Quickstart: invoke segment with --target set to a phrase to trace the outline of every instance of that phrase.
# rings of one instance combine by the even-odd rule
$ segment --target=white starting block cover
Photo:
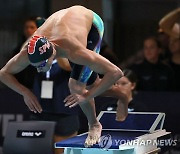
[[[115,120],[116,116],[116,111],[103,111],[99,114],[98,119],[101,123],[103,127],[102,136],[99,144],[95,144],[92,148],[84,148],[84,143],[87,136],[87,133],[82,134],[72,138],[56,143],[55,146],[57,148],[65,148],[65,154],[122,154],[152,154],[157,152],[160,150],[157,146],[157,141],[154,145],[155,140],[156,142],[159,137],[169,134],[164,130],[162,130],[163,125],[165,117],[164,113],[141,112],[129,112],[127,117],[125,121],[121,122]]]

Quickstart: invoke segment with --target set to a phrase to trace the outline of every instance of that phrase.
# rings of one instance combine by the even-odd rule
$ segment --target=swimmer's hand
[[[39,112],[40,114],[42,112],[42,108],[37,99],[35,95],[29,90],[28,90],[24,92],[23,95],[26,106],[27,105],[31,112],[32,111],[35,113]]]
[[[75,93],[73,94],[72,94],[68,96],[64,99],[65,105],[65,106],[69,106],[69,108],[75,107],[75,106],[79,104],[88,102],[86,95],[87,94],[84,94],[80,95]]]

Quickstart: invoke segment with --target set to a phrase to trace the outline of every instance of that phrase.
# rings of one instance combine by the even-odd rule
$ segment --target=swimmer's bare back
[[[81,42],[84,47],[86,47],[87,42],[87,37],[92,25],[93,16],[93,12],[90,10],[84,7],[80,6],[74,6],[69,8],[61,10],[52,14],[40,28],[36,31],[34,35],[46,36],[49,41],[54,42],[57,46],[61,44],[60,40],[64,38],[62,37],[69,36],[70,36],[77,39],[80,43]]]

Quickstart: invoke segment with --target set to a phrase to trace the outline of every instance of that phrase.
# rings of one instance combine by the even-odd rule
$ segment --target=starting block
[[[72,138],[59,142],[55,143],[55,148],[65,148],[64,154],[154,154],[160,151],[158,144],[158,138],[170,134],[170,132],[165,132],[167,131],[162,129],[165,118],[165,113],[139,112],[129,112],[127,117],[125,121],[121,122],[115,120],[116,116],[116,111],[103,111],[98,115],[98,119],[103,127],[102,134],[100,138],[99,143],[94,145],[90,148],[84,147],[84,143],[87,136],[88,132],[84,133]]]

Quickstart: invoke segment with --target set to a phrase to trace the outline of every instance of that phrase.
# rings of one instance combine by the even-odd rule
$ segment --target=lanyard
[[[52,67],[46,72],[46,78],[47,80],[50,79],[50,71]],[[54,60],[53,61],[52,65],[58,62],[57,61],[56,59]]]

